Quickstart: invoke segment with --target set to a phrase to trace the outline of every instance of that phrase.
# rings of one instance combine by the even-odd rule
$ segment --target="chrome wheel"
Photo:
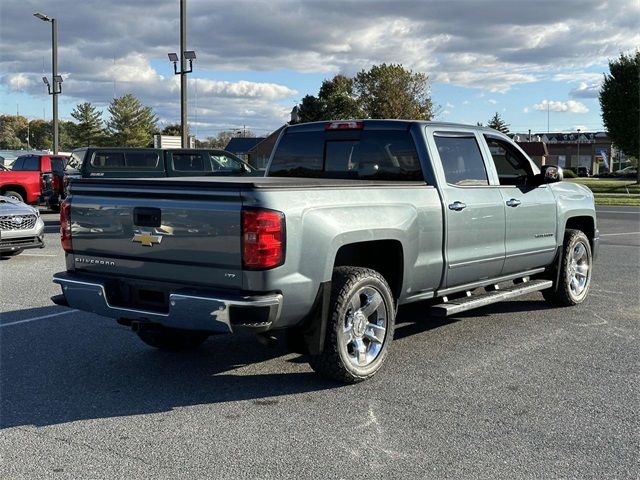
[[[344,353],[353,366],[363,368],[374,362],[381,352],[386,336],[388,314],[386,305],[382,295],[377,289],[370,286],[366,286],[359,289],[349,300],[348,307],[344,320],[340,344]]]
[[[590,260],[587,249],[583,242],[579,241],[573,247],[567,271],[569,286],[573,295],[580,296],[586,288],[588,280],[590,264]]]

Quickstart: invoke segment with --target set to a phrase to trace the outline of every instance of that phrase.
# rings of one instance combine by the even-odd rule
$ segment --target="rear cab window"
[[[31,155],[27,156],[18,157],[14,162],[12,166],[12,171],[40,171],[40,156]]]
[[[364,129],[297,132],[293,130],[284,134],[279,143],[268,170],[268,176],[380,180],[425,181],[414,141],[408,129],[392,130],[374,129],[370,130]]]

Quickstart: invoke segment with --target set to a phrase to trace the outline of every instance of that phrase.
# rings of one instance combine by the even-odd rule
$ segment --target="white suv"
[[[44,248],[44,223],[37,209],[11,198],[0,196],[0,255],[5,256],[12,256],[20,254],[26,248]]]

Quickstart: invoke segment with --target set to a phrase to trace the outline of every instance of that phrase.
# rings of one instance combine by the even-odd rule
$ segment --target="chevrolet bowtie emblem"
[[[150,232],[144,231],[134,233],[132,240],[134,242],[139,242],[142,246],[146,246],[150,247],[154,244],[160,244],[162,240],[162,235],[157,235]]]

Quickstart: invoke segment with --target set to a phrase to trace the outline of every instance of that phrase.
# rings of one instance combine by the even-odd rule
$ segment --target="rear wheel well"
[[[587,216],[581,216],[579,217],[574,217],[567,219],[565,229],[573,229],[582,231],[588,238],[591,245],[592,249],[594,248],[595,226],[593,217]]]
[[[372,269],[378,272],[385,278],[391,289],[395,299],[399,298],[402,290],[404,264],[402,244],[396,240],[376,240],[378,241],[361,242],[345,245],[338,250],[334,264],[334,267],[343,266],[354,266],[368,268]]]
[[[13,191],[21,195],[24,200],[25,203],[27,203],[27,193],[24,187],[23,187],[19,185],[3,185],[0,189],[1,194],[3,195],[7,192],[9,191]]]

